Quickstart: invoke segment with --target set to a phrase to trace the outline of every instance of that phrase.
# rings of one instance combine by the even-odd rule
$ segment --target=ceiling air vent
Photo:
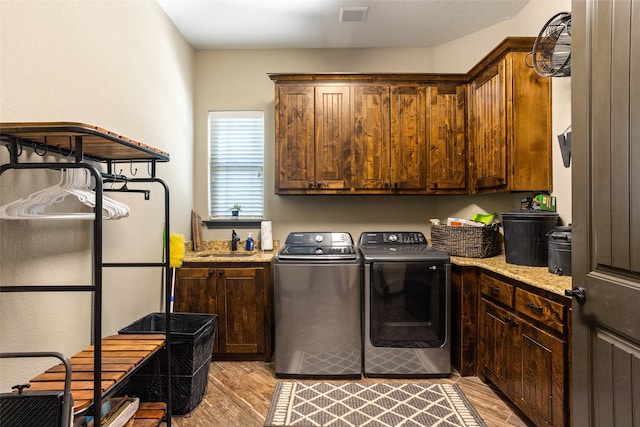
[[[345,22],[365,22],[368,9],[365,5],[364,7],[344,7],[340,8],[340,14],[339,21],[340,23]]]

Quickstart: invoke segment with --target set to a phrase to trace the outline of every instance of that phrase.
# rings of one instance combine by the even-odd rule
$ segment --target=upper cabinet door
[[[513,52],[508,55],[509,62],[509,69],[511,75],[508,98],[511,102],[511,116],[513,121],[509,124],[511,135],[508,146],[509,170],[509,191],[552,191],[552,143],[556,137],[552,136],[551,99],[551,77],[540,77],[534,70],[525,65],[526,52]]]
[[[276,85],[275,118],[276,140],[277,140],[275,156],[276,168],[275,183],[276,193],[283,189],[304,189],[315,187],[314,164],[314,87],[303,85]]]
[[[468,97],[469,123],[469,144],[473,154],[473,159],[470,163],[470,192],[497,191],[552,191],[551,78],[538,76],[534,70],[525,65],[526,52],[515,51],[507,53],[494,63],[478,74],[470,84],[470,93]]]
[[[471,185],[473,189],[480,191],[487,189],[501,189],[506,188],[507,182],[506,149],[507,137],[507,59],[502,59],[497,64],[481,74],[471,85],[470,99],[472,107],[469,125],[474,156],[471,178]]]
[[[426,158],[426,112],[425,107],[426,87],[421,85],[393,85],[391,89],[391,161],[392,189],[397,190],[426,190],[427,165]]]
[[[353,91],[354,124],[353,131],[353,160],[354,186],[356,190],[379,189],[390,189],[390,146],[389,85],[367,84],[354,86]]]
[[[351,124],[350,101],[350,89],[348,85],[338,86],[319,86],[315,88],[315,189],[323,190],[347,189],[351,187]]]
[[[429,184],[431,192],[453,194],[451,193],[463,194],[467,192],[465,118],[465,85],[440,85],[427,88],[427,129],[429,140],[429,169],[430,175]]]

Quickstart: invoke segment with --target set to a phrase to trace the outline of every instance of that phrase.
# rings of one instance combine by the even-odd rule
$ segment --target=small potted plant
[[[237,203],[236,204],[235,203],[231,209],[232,215],[233,216],[238,216],[241,209],[241,205]]]

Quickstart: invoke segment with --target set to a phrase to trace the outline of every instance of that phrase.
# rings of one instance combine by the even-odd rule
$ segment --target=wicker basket
[[[502,241],[498,226],[484,227],[460,226],[431,225],[431,234],[432,246],[437,249],[444,251],[453,256],[457,256],[477,258],[484,258],[494,256],[500,254],[502,249]]]

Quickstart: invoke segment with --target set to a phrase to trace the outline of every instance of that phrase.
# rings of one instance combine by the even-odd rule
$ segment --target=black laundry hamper
[[[171,397],[172,413],[178,415],[188,414],[201,402],[206,390],[217,321],[217,314],[186,313],[170,313],[171,366]],[[150,402],[166,400],[165,386],[166,382],[166,350],[162,349],[132,376],[129,385],[129,394]],[[166,333],[166,313],[151,313],[119,330],[119,334],[139,334]]]

